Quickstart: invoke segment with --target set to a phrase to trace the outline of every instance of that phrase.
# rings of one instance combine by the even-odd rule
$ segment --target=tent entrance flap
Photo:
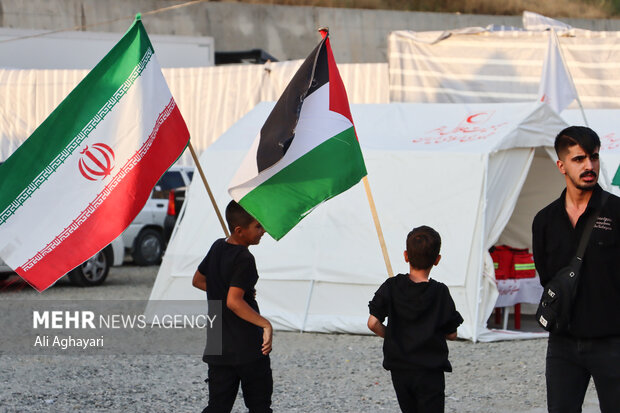
[[[564,177],[559,173],[555,164],[555,159],[551,159],[545,148],[537,148],[525,182],[515,205],[514,210],[495,244],[504,244],[519,248],[527,248],[531,250],[532,244],[531,224],[537,212],[557,198],[565,187]]]
[[[514,164],[515,170],[510,174],[516,182],[512,193],[506,194],[505,202],[511,204],[510,208],[496,208],[499,212],[495,229],[490,231],[488,247],[495,245],[509,245],[516,248],[528,248],[531,252],[532,246],[531,224],[536,213],[558,197],[565,186],[564,179],[557,169],[554,159],[550,158],[549,148],[538,147],[538,148],[511,150],[519,152],[511,162],[515,162],[520,157],[522,166],[521,170]],[[527,338],[534,338],[546,335],[542,330],[534,334],[529,332],[493,330],[482,330],[479,341],[488,341]],[[501,187],[500,183],[510,180],[507,176],[500,177],[503,168],[499,166],[501,159],[507,154],[498,154],[496,169],[496,184]],[[535,313],[536,304],[522,304],[521,309],[522,313],[528,314]],[[486,310],[484,323],[492,314],[496,297]],[[493,262],[488,254],[486,273],[493,272]]]

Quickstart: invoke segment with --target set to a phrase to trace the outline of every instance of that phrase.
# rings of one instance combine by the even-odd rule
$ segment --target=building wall
[[[403,29],[419,31],[440,30],[476,26],[486,26],[490,24],[521,26],[521,16],[501,16],[431,13],[352,9],[337,9],[316,7],[261,5],[226,2],[206,2],[157,14],[143,16],[143,21],[149,33],[166,35],[209,36],[214,38],[217,51],[245,50],[255,48],[262,48],[280,60],[304,58],[320,39],[316,29],[323,26],[329,26],[336,60],[341,63],[360,63],[385,62],[387,54],[387,36],[390,31]],[[181,1],[157,0],[0,0],[0,27],[54,30],[89,25],[85,30],[104,32],[124,32],[129,26],[135,14],[164,7],[179,5]],[[620,30],[620,20],[561,19],[576,27],[595,30]],[[116,22],[97,25],[93,24],[112,20]]]

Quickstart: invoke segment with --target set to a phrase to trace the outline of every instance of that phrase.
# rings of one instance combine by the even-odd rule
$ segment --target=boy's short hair
[[[441,245],[441,238],[438,232],[428,226],[422,226],[415,228],[408,234],[406,243],[409,262],[412,268],[422,270],[431,268],[435,263],[440,251]]]
[[[596,149],[600,148],[601,144],[599,136],[591,128],[582,126],[571,126],[562,130],[555,138],[554,147],[558,158],[561,159],[568,152],[569,148],[575,145],[579,145],[588,155],[592,155]]]
[[[233,200],[229,202],[226,208],[225,214],[228,227],[231,233],[234,233],[234,228],[238,226],[244,228],[251,224],[256,219],[251,215],[239,204]]]

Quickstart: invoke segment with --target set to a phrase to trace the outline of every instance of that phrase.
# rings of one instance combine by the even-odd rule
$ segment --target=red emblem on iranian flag
[[[90,146],[92,147],[87,146],[80,152],[83,156],[79,159],[79,169],[82,175],[87,179],[93,181],[104,178],[110,175],[114,166],[114,152],[108,145],[101,143],[96,143]]]

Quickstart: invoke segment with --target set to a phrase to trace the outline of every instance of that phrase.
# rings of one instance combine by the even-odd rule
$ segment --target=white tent
[[[533,148],[551,147],[554,135],[566,125],[544,105],[520,104],[479,105],[423,104],[387,104],[383,105],[353,105],[352,109],[392,261],[397,271],[407,271],[401,257],[407,231],[415,225],[428,224],[437,228],[443,237],[442,262],[432,275],[449,285],[458,307],[467,322],[458,330],[461,337],[481,340],[514,337],[516,335],[486,330],[485,325],[497,297],[492,270],[486,250],[497,242],[526,247],[530,245],[530,224],[535,212],[560,194],[564,182],[546,151]],[[348,192],[322,205],[281,241],[277,243],[266,236],[260,245],[251,249],[257,258],[261,279],[258,290],[262,311],[278,328],[309,331],[364,333],[368,299],[386,276],[362,187],[358,185]],[[212,241],[222,233],[199,181],[194,181],[189,193],[185,215],[172,240],[151,295],[151,300],[202,299],[201,293],[190,286],[191,276]],[[273,105],[265,102],[259,105],[218,140],[201,158],[219,204],[223,207],[229,199],[226,186]],[[617,167],[617,154],[602,151],[603,169],[611,170]],[[602,135],[604,149],[613,146],[613,138]],[[608,188],[606,176],[600,176],[602,185]]]
[[[489,31],[482,29],[470,28],[449,32],[426,32],[396,31],[389,34],[388,41],[388,58],[390,82],[390,102],[465,103],[517,102],[536,100],[549,32],[521,31]],[[559,41],[568,67],[583,105],[587,108],[620,108],[620,82],[616,80],[620,59],[620,32],[602,32],[574,29],[560,33]]]
[[[229,65],[213,67],[171,68],[163,69],[163,73],[190,131],[194,148],[202,151],[259,102],[265,100],[274,100],[278,98],[303,61],[271,62],[264,65]],[[5,160],[25,141],[35,129],[86,75],[88,70],[0,70],[0,161]],[[387,64],[341,64],[339,69],[348,92],[350,101],[354,103],[388,103],[388,87]],[[178,164],[188,165],[193,163],[187,150],[179,159]]]
[[[509,104],[399,104],[352,105],[352,110],[392,263],[398,273],[408,269],[402,258],[406,234],[412,227],[424,224],[437,228],[443,239],[441,263],[430,275],[447,284],[465,321],[458,331],[460,337],[475,340],[514,338],[515,334],[486,330],[486,322],[493,309],[497,296],[492,263],[486,250],[497,242],[510,241],[516,246],[529,246],[531,220],[536,211],[558,196],[565,183],[544,148],[552,146],[554,135],[567,125],[545,105],[527,103]],[[320,206],[278,243],[266,235],[258,246],[252,247],[261,277],[257,289],[261,311],[279,329],[327,332],[366,333],[367,305],[377,287],[387,276],[362,184]],[[191,287],[191,277],[213,241],[223,234],[200,181],[195,179],[189,191],[182,220],[176,229],[165,256],[151,294],[150,300],[179,300],[204,299],[203,293]],[[230,199],[225,189],[274,104],[261,103],[234,125],[200,157],[218,203],[222,209]]]

